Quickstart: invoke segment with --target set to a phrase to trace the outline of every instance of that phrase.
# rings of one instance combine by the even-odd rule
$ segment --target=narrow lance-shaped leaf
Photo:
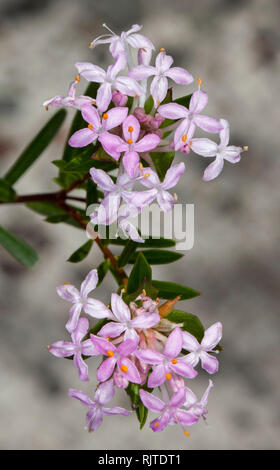
[[[192,314],[179,310],[174,309],[167,317],[167,319],[175,323],[183,323],[183,325],[182,329],[188,332],[197,338],[200,343],[204,335],[204,328],[201,322],[198,317]]]
[[[85,259],[89,253],[91,249],[93,244],[93,240],[89,240],[84,244],[77,250],[71,255],[67,261],[72,263],[76,263],[81,261]]]
[[[66,111],[62,109],[57,112],[47,123],[32,141],[26,148],[5,176],[5,180],[11,185],[15,183],[39,157],[48,145],[52,140],[58,131],[64,120],[66,115]]]
[[[150,237],[146,239],[145,238],[144,243],[137,243],[137,246],[143,248],[163,248],[172,247],[176,245],[175,241],[171,239],[159,238],[154,238]],[[118,245],[126,245],[127,241],[121,238],[115,238],[117,239],[112,239],[105,241],[109,244]]]
[[[153,280],[152,283],[158,290],[158,295],[159,297],[164,299],[171,300],[178,296],[180,296],[180,300],[184,300],[188,299],[193,298],[200,295],[201,294],[197,291],[189,287],[180,285],[179,284],[170,282]]]
[[[144,280],[151,280],[152,274],[151,268],[144,255],[141,251],[139,253],[129,277],[128,282],[127,289],[127,293],[129,294],[137,290],[141,284]]]
[[[137,248],[138,244],[132,240],[128,240],[123,250],[118,259],[118,267],[122,267],[126,265],[129,262],[133,264],[135,263],[137,255],[137,253],[133,261],[131,261],[131,257],[134,253]]]
[[[0,225],[0,244],[17,260],[25,266],[30,267],[34,265],[38,260],[38,256],[34,249],[26,243],[18,238],[14,235],[7,231],[2,227]]]
[[[0,201],[6,202],[10,202],[16,199],[16,193],[14,190],[4,179],[0,179]]]
[[[150,154],[156,170],[160,180],[163,181],[165,177],[167,171],[170,167],[173,161],[175,153],[173,152],[151,152]]]
[[[146,259],[149,264],[154,265],[168,264],[169,263],[174,262],[182,258],[183,254],[179,253],[175,251],[163,250],[160,249],[156,250],[145,250],[144,254]],[[134,264],[136,260],[137,254],[138,253],[134,253],[132,257],[129,258],[129,262],[130,264]]]

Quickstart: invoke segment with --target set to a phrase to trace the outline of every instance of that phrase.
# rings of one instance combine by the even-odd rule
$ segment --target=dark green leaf
[[[158,249],[160,250],[145,250],[144,254],[146,259],[149,264],[154,265],[166,264],[177,261],[179,259],[184,255],[175,251],[162,250]],[[136,260],[138,253],[134,253],[134,254],[130,259],[129,257],[129,262],[130,264],[134,264]]]
[[[98,267],[97,269],[98,273],[98,282],[97,286],[99,286],[102,282],[106,275],[110,267],[110,261],[109,259],[105,259]]]
[[[141,402],[136,410],[137,415],[140,425],[140,430],[143,428],[146,422],[148,416],[148,412],[149,410],[145,407],[143,403]]]
[[[132,262],[128,260],[132,259],[131,258],[137,248],[138,244],[132,240],[128,240],[123,250],[118,259],[118,267],[122,267],[126,265],[129,261],[130,263]],[[133,265],[136,260],[136,255],[133,262],[132,263]]]
[[[134,384],[136,383],[129,382],[129,384],[127,388],[126,387],[126,391],[130,397],[133,408],[134,407],[138,406],[138,405],[140,402],[140,393],[139,395],[140,385],[138,384]]]
[[[139,252],[136,260],[128,280],[127,293],[129,294],[135,291],[140,287],[141,283],[145,280],[151,280],[152,274],[151,268],[142,252]]]
[[[4,179],[0,179],[0,201],[9,202],[15,200],[16,196],[16,192],[14,190]]]
[[[64,120],[67,112],[63,109],[57,112],[47,123],[32,141],[26,148],[11,168],[6,174],[5,179],[12,186],[20,177],[37,159],[42,153],[55,136]]]
[[[84,244],[69,257],[68,262],[76,263],[81,261],[86,258],[89,253],[91,249],[93,244],[93,240],[89,240]]]
[[[16,259],[25,266],[30,267],[34,265],[38,260],[38,256],[34,249],[24,242],[16,237],[16,236],[7,231],[0,226],[0,244]]]
[[[184,300],[196,297],[196,296],[200,295],[200,293],[191,288],[174,283],[170,282],[153,280],[152,283],[158,290],[158,296],[161,298],[171,300],[175,298],[177,296],[181,296],[180,300]]]
[[[108,321],[107,319],[101,319],[92,327],[86,336],[85,339],[89,339],[90,338],[90,334],[97,335],[97,334],[100,330]]]
[[[152,96],[150,95],[146,100],[144,105],[144,109],[146,114],[150,114],[150,113],[152,110],[154,106],[154,101]]]
[[[143,289],[146,291],[147,296],[154,300],[157,298],[158,294],[158,290],[153,286],[151,282],[146,280],[140,286],[136,291],[130,294],[125,293],[124,295],[123,293],[123,298],[124,302],[128,304],[133,301],[142,293]]]
[[[173,161],[175,153],[173,152],[151,152],[150,154],[155,167],[160,180],[163,181],[165,177],[167,171],[170,167]]]
[[[190,95],[186,95],[182,97],[175,99],[174,102],[181,105],[187,107],[185,108],[189,108],[190,100],[192,96],[192,94],[188,94]]]
[[[169,88],[166,95],[164,99],[161,103],[161,105],[167,104],[173,101],[172,98],[173,95],[172,88]]]
[[[183,311],[177,310],[173,310],[167,317],[167,319],[175,323],[182,323],[185,325],[181,328],[188,332],[197,338],[197,339],[200,343],[204,335],[204,328],[201,322],[198,317],[192,314]]]
[[[63,222],[78,228],[82,228],[79,223],[74,219],[63,209],[54,203],[46,201],[40,201],[34,202],[26,203],[26,206],[30,209],[42,215],[46,216],[48,217],[44,220],[50,223],[58,223]],[[84,210],[72,206],[85,220],[89,220],[88,219]]]
[[[93,181],[92,179],[89,179],[87,183],[87,191],[86,202],[86,206],[88,206],[90,205],[98,202],[98,193],[97,186]]]
[[[175,241],[171,239],[159,238],[153,238],[152,237],[145,239],[145,243],[137,243],[137,246],[143,248],[163,248],[172,247],[176,245]],[[123,247],[126,243],[128,241],[121,238],[117,238],[115,239],[108,240],[108,244],[118,245],[122,245]]]

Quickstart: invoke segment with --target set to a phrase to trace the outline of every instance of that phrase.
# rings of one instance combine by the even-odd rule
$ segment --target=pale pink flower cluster
[[[70,314],[66,327],[71,336],[72,341],[57,341],[47,348],[56,357],[72,357],[81,381],[90,381],[87,361],[90,356],[101,356],[101,363],[97,371],[98,386],[93,401],[84,391],[69,389],[69,395],[78,399],[89,408],[87,415],[87,426],[89,431],[97,430],[102,421],[102,415],[122,414],[127,415],[132,412],[119,407],[104,408],[113,396],[115,387],[126,389],[130,383],[139,385],[141,402],[150,410],[160,415],[149,424],[154,432],[163,430],[168,424],[179,424],[187,436],[186,426],[191,426],[207,414],[207,404],[209,392],[213,385],[211,380],[201,400],[185,385],[185,380],[193,379],[199,374],[195,368],[201,360],[201,367],[211,375],[218,371],[218,361],[212,353],[217,353],[216,348],[222,337],[222,326],[219,321],[207,329],[201,342],[177,325],[165,319],[163,329],[159,309],[159,300],[150,299],[144,290],[134,301],[127,305],[119,294],[112,293],[109,306],[89,296],[90,292],[96,287],[98,280],[97,270],[93,269],[82,283],[80,291],[70,284],[65,284],[57,288],[58,295],[71,303]],[[80,316],[82,312],[95,319],[104,319],[104,324],[96,334],[91,334],[88,318]],[[157,395],[157,391],[161,391],[161,399]],[[145,390],[143,386],[148,387],[149,391]]]
[[[173,67],[173,58],[162,48],[156,56],[154,65],[151,64],[153,52],[155,48],[151,40],[139,33],[143,26],[133,25],[131,29],[118,35],[105,26],[109,34],[102,35],[93,41],[89,47],[94,48],[101,44],[108,44],[114,61],[106,70],[89,62],[79,62],[75,64],[78,74],[71,85],[67,96],[56,96],[44,103],[44,107],[56,106],[73,107],[79,109],[85,122],[85,127],[75,132],[69,140],[69,145],[78,148],[99,142],[107,154],[119,163],[118,178],[116,184],[108,180],[108,175],[102,170],[91,169],[91,178],[105,192],[106,196],[99,209],[92,214],[92,222],[110,224],[118,218],[118,210],[122,202],[129,206],[126,216],[121,218],[122,227],[129,237],[137,241],[143,241],[128,221],[128,217],[138,213],[147,205],[156,200],[163,211],[171,210],[177,198],[177,194],[171,194],[167,191],[174,187],[185,170],[185,163],[181,162],[171,165],[163,182],[160,182],[151,157],[154,152],[168,152],[177,151],[187,155],[192,150],[195,154],[215,158],[205,170],[203,179],[208,181],[217,177],[222,170],[225,160],[234,163],[238,162],[242,151],[248,148],[229,145],[229,123],[224,119],[218,119],[201,114],[208,102],[208,94],[201,89],[201,80],[197,78],[198,88],[193,93],[189,87],[183,94],[192,94],[188,107],[172,99],[172,90],[167,88],[174,83],[187,88],[194,80],[193,76],[186,70],[180,67]],[[96,99],[85,96],[76,96],[76,88],[82,77],[85,81],[99,83]],[[206,138],[193,137],[197,128],[212,134],[220,134],[220,144]],[[146,113],[144,106],[149,97],[153,100],[153,108]],[[142,193],[133,189],[138,182],[146,188]],[[129,105],[128,97],[133,100]]]

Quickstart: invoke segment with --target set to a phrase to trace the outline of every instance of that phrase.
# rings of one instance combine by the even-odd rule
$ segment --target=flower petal
[[[185,165],[182,161],[180,163],[172,165],[168,170],[166,173],[164,181],[161,185],[162,189],[167,190],[175,186],[178,182],[180,178],[185,171]]]
[[[101,169],[91,168],[90,170],[90,174],[92,178],[92,179],[103,191],[110,192],[115,191],[116,187],[113,181],[107,173]]]
[[[204,336],[201,342],[201,346],[205,351],[209,351],[213,349],[220,341],[222,337],[222,326],[221,322],[217,322],[214,324],[205,331]]]
[[[164,212],[167,212],[173,208],[174,204],[174,197],[166,191],[162,190],[159,193],[158,191],[157,200],[157,201],[159,205]]]
[[[98,333],[99,336],[107,338],[107,337],[112,338],[114,338],[120,336],[125,329],[126,327],[123,323],[113,322],[109,322],[100,329]]]
[[[242,152],[242,148],[241,147],[233,146],[229,146],[225,148],[225,149],[222,153],[223,158],[231,163],[235,163],[239,162],[241,158],[240,153]]]
[[[142,88],[137,82],[137,81],[132,78],[124,76],[121,76],[116,79],[114,83],[114,88],[115,88],[123,94],[130,96],[136,96],[136,95],[140,96],[144,94],[144,92]]]
[[[150,422],[150,425],[151,429],[155,432],[159,432],[163,430],[169,423],[170,419],[170,415],[169,411],[165,411],[161,416]]]
[[[142,389],[141,388],[139,392],[141,400],[145,407],[154,412],[161,412],[165,408],[166,404],[160,399],[151,393],[148,392]]]
[[[98,276],[97,269],[94,269],[90,271],[81,285],[81,294],[83,299],[86,299],[88,295],[91,291],[95,289],[98,282]]]
[[[182,361],[179,361],[175,364],[170,363],[169,366],[175,373],[180,375],[186,378],[193,378],[197,376],[198,374],[196,370],[190,365]]]
[[[187,408],[190,408],[195,405],[198,401],[197,397],[196,396],[192,390],[187,387],[185,387],[185,393],[186,391],[185,400],[184,406]]]
[[[183,346],[182,344],[183,349],[184,349],[190,352],[197,351],[200,347],[200,345],[196,338],[188,332],[187,331],[183,331],[182,333],[183,341]]]
[[[173,62],[173,58],[169,55],[167,55],[165,51],[163,51],[158,54],[155,61],[156,68],[157,68],[159,73],[162,73],[167,71],[171,66]]]
[[[195,138],[191,140],[192,146],[191,144],[191,149],[196,153],[205,157],[212,157],[216,156],[218,149],[218,145],[214,142],[207,138]]]
[[[117,351],[120,356],[127,356],[131,354],[137,349],[138,343],[138,338],[134,340],[130,339],[128,339],[124,341],[118,346]]]
[[[83,381],[89,381],[88,372],[88,367],[87,365],[82,358],[81,353],[79,352],[74,355],[74,363],[78,370],[80,380]]]
[[[70,301],[68,302],[76,303],[80,301],[80,293],[76,288],[76,287],[71,284],[66,283],[66,284],[60,286],[56,289],[59,296],[65,300]]]
[[[84,338],[88,331],[89,327],[89,322],[87,318],[83,317],[78,319],[77,325],[74,331],[73,331],[71,335],[73,343],[77,345],[79,345],[82,339]]]
[[[155,134],[151,133],[153,134],[148,134],[144,136],[141,140],[137,142],[134,146],[135,151],[140,152],[145,152],[154,149],[159,143],[161,139],[157,134]]]
[[[223,127],[223,128],[220,132],[220,145],[221,147],[225,147],[228,145],[229,141],[229,136],[230,132],[229,123],[228,121],[224,119],[220,119],[220,122]]]
[[[160,104],[164,99],[167,93],[168,87],[168,81],[166,77],[164,76],[155,76],[153,80],[152,81],[150,90],[152,96],[154,100],[155,107],[158,107]]]
[[[107,404],[113,397],[115,392],[114,389],[114,384],[112,379],[111,379],[99,385],[95,393],[94,400],[103,405]]]
[[[115,293],[112,293],[111,298],[111,305],[112,311],[115,317],[118,321],[123,322],[125,323],[131,319],[131,314],[129,308],[125,303],[120,296]]]
[[[202,91],[203,90],[198,90],[193,93],[190,101],[189,110],[191,113],[195,113],[198,114],[204,109],[208,102],[208,97],[207,93]]]
[[[148,387],[153,388],[157,387],[157,386],[161,385],[165,382],[166,378],[165,373],[166,375],[166,372],[165,367],[161,364],[160,364],[156,366],[150,375],[148,381]]]
[[[128,72],[128,76],[134,79],[139,80],[147,79],[149,77],[156,74],[156,70],[155,67],[146,65],[141,65],[134,67]]]
[[[209,374],[213,374],[217,372],[219,367],[219,363],[216,357],[215,357],[211,355],[206,352],[202,351],[200,355],[201,363],[201,367],[206,370]]]
[[[175,83],[180,84],[189,84],[193,82],[193,76],[186,70],[182,68],[178,67],[173,67],[165,72],[165,76],[166,76],[172,79]]]
[[[132,412],[133,411],[129,411],[121,407],[115,406],[114,407],[108,408],[103,408],[103,414],[106,415],[111,415],[120,414],[126,416],[130,415]]]
[[[112,343],[105,339],[101,337],[90,334],[90,338],[93,344],[97,351],[99,351],[99,354],[107,355],[108,351],[112,351],[114,353],[116,350],[116,348]]]
[[[130,178],[134,178],[136,173],[137,167],[138,169],[138,164],[140,159],[138,153],[135,151],[127,151],[129,152],[125,152],[122,162],[127,173],[130,177]]]
[[[99,140],[103,147],[106,152],[116,160],[120,159],[120,153],[121,153],[118,149],[118,148],[122,143],[123,145],[123,141],[119,136],[112,134],[108,132],[104,132],[100,135],[99,136]]]
[[[75,347],[72,342],[58,341],[48,346],[48,351],[56,357],[62,358],[63,357],[69,357],[73,355],[75,350]]]
[[[99,352],[94,346],[91,340],[89,339],[82,342],[81,347],[82,354],[86,356],[95,356],[100,354]]]
[[[209,181],[216,178],[221,172],[223,168],[224,164],[224,160],[221,158],[217,158],[209,165],[208,165],[204,172],[203,179],[205,181]]]
[[[178,408],[184,404],[186,395],[186,391],[185,387],[183,387],[179,389],[177,393],[176,391],[171,398],[169,404],[172,407]]]
[[[212,381],[213,380],[209,380],[209,384],[206,390],[203,395],[202,399],[201,399],[200,403],[203,407],[204,409],[207,406],[209,394],[211,389],[214,385]]]
[[[90,144],[96,140],[98,136],[95,131],[92,130],[88,128],[84,128],[77,131],[72,135],[68,141],[68,143],[71,147],[78,148],[86,146]]]
[[[114,64],[110,65],[107,70],[107,78],[110,82],[114,81],[116,77],[122,69],[123,70],[126,66],[126,62],[127,64],[126,58],[126,54],[123,52],[121,52],[118,56]]]
[[[196,125],[205,131],[211,133],[218,133],[220,132],[222,127],[220,123],[217,119],[204,115],[194,115],[193,119]]]
[[[105,382],[112,374],[114,370],[117,360],[115,357],[110,357],[106,359],[105,359],[99,367],[97,373],[97,377],[98,381],[103,382]]]
[[[74,331],[77,325],[78,321],[82,308],[82,303],[77,303],[72,306],[69,313],[69,319],[65,326],[68,332],[71,333]]]
[[[106,120],[103,118],[102,122],[104,126],[104,127],[107,131],[112,129],[118,126],[123,123],[123,122],[126,118],[127,117],[128,109],[127,107],[116,107],[114,108],[113,108],[107,112],[107,116],[108,116]]]
[[[111,311],[101,301],[95,299],[89,298],[88,298],[86,303],[84,304],[83,308],[86,313],[91,316],[91,317],[100,319],[103,318],[108,318],[112,319],[113,316]]]
[[[75,65],[78,70],[78,71],[86,80],[101,83],[105,80],[106,76],[106,74],[104,70],[98,66],[88,62],[76,62]]]
[[[138,138],[140,131],[140,126],[139,122],[134,115],[129,115],[124,121],[122,125],[123,133],[126,142],[130,139],[135,143],[138,139]]]
[[[189,114],[189,111],[184,106],[174,103],[169,103],[167,104],[162,105],[157,109],[158,113],[164,117],[169,119],[176,120],[182,118],[187,118]]]
[[[130,323],[134,328],[147,329],[152,327],[156,325],[160,321],[160,317],[158,313],[150,314],[152,313],[143,313],[143,314],[136,316]]]
[[[97,92],[96,101],[97,106],[99,110],[103,112],[103,111],[107,110],[108,107],[111,101],[112,95],[112,87],[111,83],[105,82],[99,88]]]
[[[126,41],[134,48],[141,48],[154,49],[153,43],[147,38],[144,36],[140,34],[131,34],[127,36],[126,37]]]
[[[139,350],[135,352],[135,356],[140,360],[148,364],[162,364],[164,360],[164,356],[160,353],[156,351],[149,349],[139,349]]]
[[[141,378],[139,372],[137,368],[133,362],[126,357],[123,358],[122,357],[118,363],[118,369],[121,374],[131,382],[133,383],[140,384],[141,382]],[[121,368],[121,366],[126,366],[127,368],[127,372],[123,372]]]
[[[87,104],[82,107],[81,112],[83,119],[87,122],[93,125],[93,127],[95,131],[99,129],[101,127],[101,123],[99,114],[97,110],[94,106]]]
[[[88,411],[86,418],[87,425],[89,432],[92,432],[98,429],[100,426],[102,422],[102,412],[100,409],[96,408],[93,408]]]
[[[198,421],[198,417],[195,416],[189,412],[181,409],[177,409],[179,410],[176,410],[176,417],[181,425],[186,426],[190,426],[194,424]]]
[[[93,402],[90,398],[85,392],[75,389],[69,389],[68,395],[73,398],[75,398],[79,400],[86,406],[91,407],[91,406],[93,403]]]
[[[182,349],[182,332],[180,328],[176,327],[171,333],[167,339],[164,350],[163,349],[163,354],[171,358],[175,358],[178,356]]]

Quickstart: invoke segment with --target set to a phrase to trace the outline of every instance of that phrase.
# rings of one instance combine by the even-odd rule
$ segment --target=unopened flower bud
[[[115,106],[122,107],[126,105],[128,98],[127,96],[116,90],[115,89],[112,93],[112,100],[115,105]]]

